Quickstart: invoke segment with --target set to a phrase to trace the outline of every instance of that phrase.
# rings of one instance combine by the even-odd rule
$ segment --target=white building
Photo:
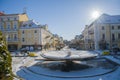
[[[83,36],[84,34],[84,39],[85,41],[87,37],[87,42],[89,46],[89,47],[93,47],[97,50],[102,48],[104,47],[106,49],[113,49],[111,48],[116,46],[120,48],[120,41],[119,43],[120,39],[120,15],[112,15],[102,14],[102,15],[88,26],[87,29],[85,28],[84,32]]]

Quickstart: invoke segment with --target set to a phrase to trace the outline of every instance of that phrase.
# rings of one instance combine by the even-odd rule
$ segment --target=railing
[[[18,29],[0,29],[0,30],[4,32],[5,31],[13,32],[14,31],[18,31]]]
[[[18,42],[20,40],[18,39],[8,39],[7,42]]]
[[[94,34],[94,31],[90,30],[92,31],[88,31],[89,34]]]

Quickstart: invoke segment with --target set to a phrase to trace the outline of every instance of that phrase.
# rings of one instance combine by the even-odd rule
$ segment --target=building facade
[[[114,15],[102,14],[102,15],[88,26],[87,29],[85,29],[83,33],[85,33],[82,35],[84,35],[84,39],[86,42],[84,43],[88,44],[88,49],[92,47],[92,48],[97,50],[100,49],[109,49],[109,50],[115,47],[116,47],[120,48],[120,15]],[[86,31],[87,34],[85,34]],[[86,38],[87,36],[87,40]]]
[[[28,17],[25,13],[21,14],[6,14],[2,13],[1,15],[0,13],[0,29],[2,32],[7,41],[9,51],[10,50],[16,50],[20,48],[20,38],[19,31],[21,24],[23,21],[27,21],[28,19]]]
[[[54,38],[54,35],[48,30],[48,26],[47,24],[43,25],[37,23],[33,20],[29,20],[28,16],[26,16],[28,15],[24,13],[22,14],[5,14],[0,12],[0,29],[2,32],[7,41],[8,47],[9,50],[12,51],[18,50],[22,48],[27,48],[29,50],[39,50],[37,49],[41,50],[46,48],[47,45],[49,48],[52,47],[52,42],[55,42],[53,38]]]
[[[20,35],[21,48],[28,48],[28,50],[40,50],[44,49],[44,46],[47,45],[45,44],[49,42],[49,39],[46,38],[46,36],[53,36],[52,33],[51,34],[48,30],[48,26],[46,25],[40,25],[34,21],[32,20],[27,20],[29,21],[24,21],[21,26],[19,31]]]

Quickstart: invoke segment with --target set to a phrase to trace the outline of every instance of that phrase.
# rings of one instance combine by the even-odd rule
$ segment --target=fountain
[[[60,53],[53,53],[55,54],[45,53],[41,54],[42,57],[46,59],[44,60],[51,61],[63,61],[61,62],[62,64],[57,67],[61,67],[59,69],[64,72],[68,72],[72,70],[76,70],[85,69],[90,67],[92,67],[86,64],[80,64],[79,62],[79,64],[74,61],[84,61],[93,59],[98,55],[94,54],[86,54],[88,55],[84,54],[77,54],[70,52],[72,51],[66,51],[68,52]]]
[[[71,51],[66,50],[62,51],[53,51],[40,54],[43,58],[42,60],[42,58],[38,59],[34,59],[38,62],[32,66],[31,66],[26,69],[33,73],[39,75],[47,76],[50,77],[67,78],[80,78],[93,77],[107,74],[116,70],[117,69],[117,65],[110,62],[103,58],[98,58],[97,55],[89,52],[83,51]]]

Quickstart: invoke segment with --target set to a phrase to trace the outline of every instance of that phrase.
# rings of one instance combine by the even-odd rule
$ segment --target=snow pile
[[[95,57],[98,55],[96,54],[90,53],[87,51],[74,51],[70,50],[72,51],[66,50],[64,51],[56,51],[58,52],[54,51],[53,51],[42,54],[43,57],[53,59],[82,59],[86,58]]]

